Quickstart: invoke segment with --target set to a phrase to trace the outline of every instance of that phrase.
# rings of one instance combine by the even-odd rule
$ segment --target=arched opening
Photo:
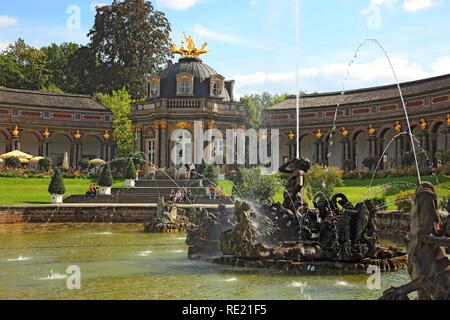
[[[317,163],[316,148],[315,142],[316,140],[314,136],[310,134],[309,134],[302,137],[300,143],[301,156],[308,159],[312,161],[312,163]]]
[[[2,134],[4,133],[0,131],[0,154],[2,154],[6,153],[7,147],[7,140],[6,135]]]
[[[327,147],[327,152],[326,156],[328,160],[328,166],[331,167],[336,167],[343,168],[343,152],[342,137],[338,134],[333,134],[331,138],[329,136],[326,143]]]
[[[53,160],[53,164],[56,165],[60,165],[63,163],[64,157],[64,153],[65,155],[66,151],[70,160],[70,150],[71,142],[69,138],[67,136],[63,135],[57,135],[52,138],[51,156]]]
[[[294,158],[295,158],[295,142],[293,146],[292,143],[289,139],[286,134],[281,134],[280,137],[280,151],[279,149],[280,157],[280,163],[285,163],[290,160]]]
[[[102,145],[100,139],[94,136],[86,136],[82,141],[82,158],[85,159],[89,159],[89,160],[101,158],[102,152]]]
[[[444,123],[440,123],[436,130],[436,151],[439,151],[446,150],[446,125],[445,127]]]
[[[370,156],[370,152],[369,137],[368,133],[365,131],[360,131],[355,137],[353,142],[354,146],[354,162],[357,169],[364,169],[363,161]]]
[[[28,132],[25,131],[20,137],[20,151],[21,151],[34,156],[38,156],[39,154],[39,140],[35,134]]]
[[[171,155],[171,160],[173,164],[177,165],[181,164],[192,163],[192,136],[190,132],[186,130],[176,130],[172,135],[173,147],[173,151]]]
[[[396,147],[396,143],[393,139],[396,135],[394,130],[388,129],[382,133],[380,141],[381,142],[380,149],[380,154],[379,152],[380,158],[384,151],[385,152],[383,156],[382,163],[382,169],[390,169],[395,167],[397,162]]]

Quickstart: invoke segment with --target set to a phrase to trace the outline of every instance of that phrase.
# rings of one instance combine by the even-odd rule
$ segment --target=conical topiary
[[[127,164],[127,165],[124,178],[128,180],[135,180],[137,176],[137,174],[135,166],[133,160],[130,158]]]
[[[111,172],[110,167],[108,163],[106,163],[103,167],[99,178],[98,185],[102,187],[111,187],[113,184],[113,178]]]
[[[48,188],[48,192],[51,194],[56,194],[61,195],[65,194],[65,188],[63,178],[59,169],[57,168],[56,168]]]

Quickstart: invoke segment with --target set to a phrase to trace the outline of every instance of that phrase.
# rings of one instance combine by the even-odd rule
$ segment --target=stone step
[[[63,203],[70,204],[81,204],[86,203],[91,204],[100,203],[125,203],[132,204],[130,203],[141,204],[154,204],[158,202],[158,196],[137,197],[131,196],[118,197],[110,196],[100,196],[95,199],[89,198],[79,195],[76,196],[71,196],[65,199]],[[209,198],[201,196],[197,196],[192,203],[198,204],[210,205],[221,204],[228,205],[233,203],[229,198],[223,199],[216,199],[210,200]],[[191,202],[188,201],[184,204],[190,204]],[[166,202],[169,199],[165,197]]]
[[[179,180],[175,181],[167,180],[147,180],[149,179],[141,180],[143,179],[136,181],[136,186],[139,187],[170,187],[174,188],[179,187],[199,187],[200,185],[200,181],[196,180]]]
[[[153,187],[136,187],[132,188],[116,188],[112,189],[112,194],[127,195],[135,194],[144,195],[154,194],[159,195],[170,195],[171,191],[173,190],[177,191],[179,189],[177,188],[165,187],[161,188]],[[206,195],[207,193],[206,188],[200,187],[196,187],[194,188],[187,188],[195,195]]]

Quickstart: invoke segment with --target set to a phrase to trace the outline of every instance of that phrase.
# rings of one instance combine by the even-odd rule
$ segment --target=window
[[[159,96],[160,95],[159,90],[160,92],[160,83],[158,82],[152,82],[150,83],[149,96],[151,98],[155,98]]]
[[[191,163],[192,161],[192,145],[191,134],[188,132],[182,132],[177,138],[177,140],[175,144],[176,156],[175,163],[176,165],[181,164]]]
[[[177,77],[177,95],[192,95],[193,93],[193,76],[187,73],[183,73],[185,74],[179,74]]]
[[[155,164],[156,154],[156,141],[153,139],[149,140],[147,140],[147,154],[149,163]]]
[[[190,89],[190,84],[188,80],[180,80],[179,85],[179,94],[183,94],[185,95],[190,94],[191,90]]]
[[[220,81],[215,81],[213,84],[213,95],[216,96],[221,96],[223,88],[223,83]]]

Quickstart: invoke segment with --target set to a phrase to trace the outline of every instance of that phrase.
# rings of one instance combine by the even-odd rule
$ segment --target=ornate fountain
[[[264,202],[253,203],[237,201],[234,210],[220,209],[216,215],[204,211],[200,220],[193,223],[197,226],[188,231],[189,258],[194,259],[206,259],[222,264],[244,267],[278,269],[287,272],[301,273],[306,272],[333,272],[365,273],[369,266],[377,266],[383,271],[392,271],[406,268],[407,257],[405,252],[397,248],[380,246],[376,231],[375,218],[378,210],[370,200],[354,205],[342,194],[335,195],[331,200],[323,199],[314,203],[314,208],[309,208],[303,198],[302,193],[306,173],[311,167],[308,159],[296,159],[282,166],[279,171],[290,175],[286,187],[283,205]]]

